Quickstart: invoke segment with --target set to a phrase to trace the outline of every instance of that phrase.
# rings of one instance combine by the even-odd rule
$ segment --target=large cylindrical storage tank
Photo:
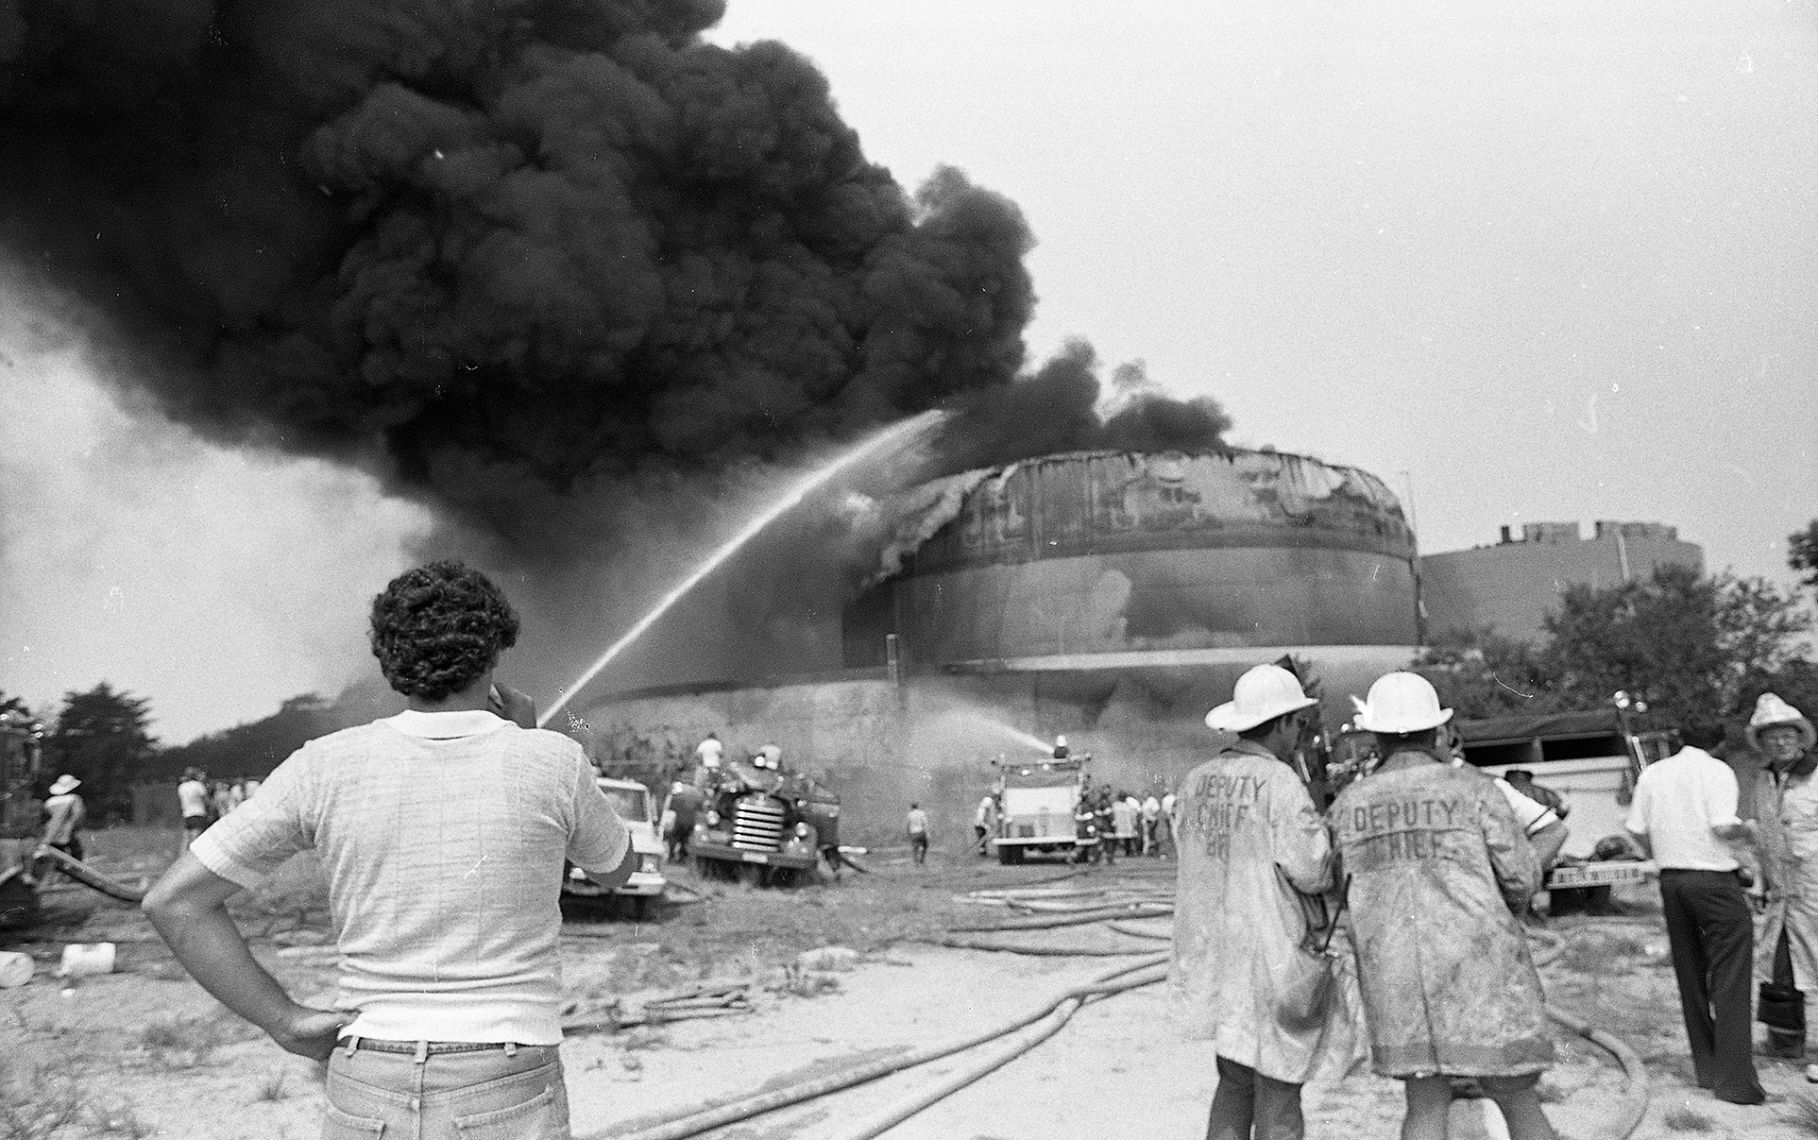
[[[892,841],[910,799],[968,835],[971,810],[990,783],[993,758],[1037,756],[1057,732],[1094,757],[1094,780],[1132,791],[1165,791],[1219,744],[1202,719],[1250,665],[1289,658],[1321,694],[1326,724],[1334,728],[1351,715],[1350,694],[1362,694],[1376,675],[1409,664],[1419,642],[1415,541],[1394,494],[1370,473],[1281,452],[1231,451],[1215,454],[1092,452],[1051,455],[941,479],[905,493],[882,509],[898,523],[878,581],[814,635],[838,646],[839,666],[828,669],[820,655],[779,654],[772,676],[744,679],[703,673],[696,681],[600,692],[582,707],[618,750],[681,760],[705,731],[716,730],[732,752],[774,741],[791,764],[828,780],[847,801],[841,836],[860,843]],[[729,586],[684,601],[703,620],[732,603]],[[682,656],[658,629],[643,651],[657,659]]]
[[[1197,455],[1088,452],[1041,457],[978,476],[955,516],[916,551],[891,587],[899,655],[913,667],[1053,668],[1210,663],[1252,655],[1257,648],[1308,650],[1313,647],[1413,646],[1418,640],[1415,542],[1394,495],[1371,474],[1277,451]]]

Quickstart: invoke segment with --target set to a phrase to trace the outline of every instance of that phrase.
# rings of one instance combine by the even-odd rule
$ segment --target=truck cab
[[[645,785],[636,781],[600,776],[595,781],[630,834],[635,869],[626,883],[610,892],[591,881],[579,867],[569,867],[563,894],[578,898],[623,897],[631,900],[635,918],[646,918],[650,899],[661,895],[666,887],[663,865],[665,852],[663,840],[657,833],[651,793]]]

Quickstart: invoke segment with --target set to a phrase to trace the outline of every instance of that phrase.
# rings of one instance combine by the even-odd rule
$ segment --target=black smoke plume
[[[946,169],[912,197],[863,156],[856,133],[838,118],[824,78],[804,59],[775,42],[724,50],[699,38],[724,10],[716,0],[422,0],[386,3],[367,0],[0,0],[0,238],[8,252],[99,307],[125,347],[119,374],[148,388],[168,414],[213,436],[363,464],[400,489],[506,538],[537,521],[514,487],[557,505],[571,490],[629,479],[687,477],[744,459],[773,460],[959,398],[978,424],[957,443],[954,462],[1011,458],[1034,449],[1144,442],[1094,417],[1097,383],[1074,353],[1015,386],[1033,294],[1022,260],[1033,241],[1016,206]],[[1010,439],[997,429],[1003,417],[1042,429]]]
[[[102,307],[133,346],[132,372],[174,417],[218,437],[369,463],[400,487],[461,514],[488,500],[465,482],[499,466],[556,490],[654,469],[687,472],[855,433],[1015,375],[1033,294],[1022,261],[1031,239],[1015,206],[945,171],[912,199],[864,155],[811,64],[774,42],[727,51],[697,38],[720,14],[718,3],[237,2],[0,0],[0,148],[6,249]]]
[[[588,565],[635,533],[647,549],[685,530],[676,504],[706,503],[757,465],[786,464],[932,406],[963,410],[930,474],[1078,447],[1214,446],[1226,423],[1216,407],[1137,391],[1102,420],[1096,362],[1083,344],[1019,379],[1034,292],[1022,260],[1034,242],[1015,204],[944,169],[913,195],[867,158],[812,64],[776,42],[724,49],[700,37],[724,11],[712,0],[0,0],[0,253],[57,292],[79,298],[113,357],[110,373],[209,438],[354,463],[439,513],[444,550],[481,536],[490,557],[582,592]]]

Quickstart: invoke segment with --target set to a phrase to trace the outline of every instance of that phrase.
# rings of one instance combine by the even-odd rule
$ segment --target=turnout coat
[[[1296,772],[1261,747],[1242,741],[1188,774],[1175,805],[1179,822],[1177,883],[1171,988],[1187,1037],[1213,1040],[1217,1054],[1279,1081],[1305,1083],[1323,1057],[1331,1022],[1287,1027],[1277,1014],[1309,924],[1297,892],[1325,892],[1333,882],[1330,838]],[[1336,1017],[1345,1013],[1339,994],[1331,1002]]]
[[[1789,777],[1764,766],[1757,775],[1754,793],[1754,809],[1760,829],[1762,864],[1770,899],[1766,926],[1757,942],[1757,969],[1762,978],[1773,979],[1773,957],[1782,931],[1787,935],[1795,988],[1809,994],[1818,988],[1818,773]]]
[[[1540,886],[1541,869],[1504,796],[1491,779],[1472,769],[1451,767],[1422,752],[1397,752],[1375,773],[1348,786],[1329,810],[1344,872],[1349,878],[1349,903],[1373,1067],[1381,1076],[1514,1076],[1540,1072],[1554,1060],[1541,987],[1517,913]]]

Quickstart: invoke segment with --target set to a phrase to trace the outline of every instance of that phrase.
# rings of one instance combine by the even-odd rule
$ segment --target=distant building
[[[1544,638],[1543,619],[1547,611],[1557,609],[1562,591],[1579,583],[1597,588],[1648,578],[1657,566],[1676,563],[1703,572],[1702,548],[1677,538],[1677,528],[1657,523],[1596,521],[1592,538],[1583,539],[1577,522],[1539,522],[1524,525],[1518,539],[1504,526],[1498,544],[1420,557],[1427,637],[1449,630],[1491,626],[1498,635],[1530,641]]]

